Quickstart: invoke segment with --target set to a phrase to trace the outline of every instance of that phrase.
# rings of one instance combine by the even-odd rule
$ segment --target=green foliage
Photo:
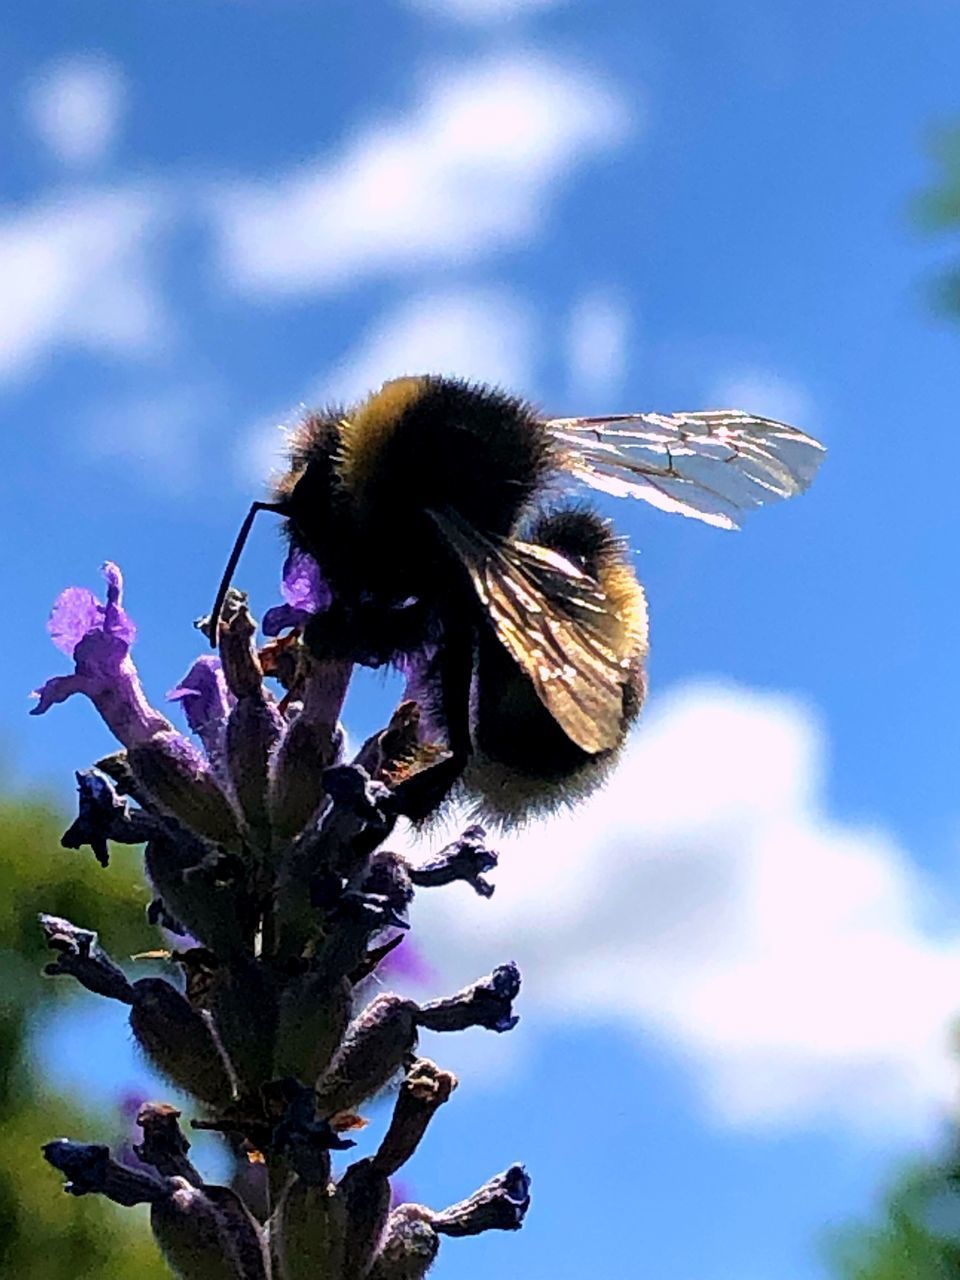
[[[64,914],[104,934],[104,941],[121,957],[156,945],[156,934],[143,920],[147,894],[136,853],[115,849],[110,867],[103,871],[90,855],[63,850],[58,841],[66,823],[49,807],[36,800],[0,799],[0,1110],[3,1138],[0,1148],[0,1275],[23,1280],[167,1280],[170,1276],[153,1243],[141,1211],[122,1210],[100,1197],[73,1198],[60,1191],[61,1177],[40,1158],[41,1144],[56,1136],[96,1136],[99,1120],[43,1089],[26,1056],[26,1036],[33,1018],[57,1001],[94,998],[68,984],[43,978],[43,966],[50,958],[37,925],[37,911]]]
[[[918,197],[913,206],[914,220],[924,232],[937,235],[960,232],[960,126],[941,130],[932,137],[928,148],[937,170],[936,176],[931,186]],[[941,270],[933,283],[930,295],[936,312],[956,318],[960,315],[960,267],[947,266]]]
[[[960,1274],[960,1194],[957,1189],[956,1172],[932,1166],[912,1170],[901,1178],[886,1198],[878,1225],[862,1225],[846,1229],[833,1239],[829,1253],[833,1273],[841,1280],[955,1280]]]
[[[929,190],[921,194],[916,207],[918,221],[925,230],[937,232],[954,230],[960,225],[960,127],[939,132],[931,141],[929,149],[939,172],[938,180]]]

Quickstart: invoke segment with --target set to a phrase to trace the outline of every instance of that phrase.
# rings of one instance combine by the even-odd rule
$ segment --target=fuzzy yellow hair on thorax
[[[387,381],[356,408],[341,423],[341,453],[343,473],[352,491],[358,494],[367,489],[373,479],[379,478],[382,453],[396,430],[397,423],[404,413],[422,394],[428,380],[427,376],[408,376]]]

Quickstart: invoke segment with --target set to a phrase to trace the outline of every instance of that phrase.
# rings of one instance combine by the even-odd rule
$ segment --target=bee
[[[314,558],[329,589],[331,604],[307,622],[303,640],[313,654],[375,665],[392,662],[411,672],[449,756],[396,788],[400,809],[416,820],[432,812],[461,777],[482,808],[505,821],[553,805],[599,778],[621,745],[642,701],[647,640],[645,602],[622,545],[605,522],[586,508],[543,510],[550,496],[574,480],[613,496],[631,496],[716,526],[734,529],[743,512],[807,488],[825,451],[817,441],[786,424],[734,410],[545,419],[524,401],[495,389],[452,378],[429,375],[394,379],[351,409],[309,413],[290,435],[287,468],[268,502],[254,502],[240,530],[211,615],[214,644],[222,602],[255,514],[266,509],[282,515],[290,547]]]
[[[593,679],[611,681],[611,658],[617,669],[616,682],[609,699],[620,706],[616,729],[594,752],[585,748],[567,733],[538,694],[535,685],[499,640],[496,630],[487,624],[478,627],[471,704],[471,753],[458,787],[478,821],[506,827],[520,824],[533,817],[579,801],[600,786],[611,771],[629,729],[639,714],[646,691],[645,663],[648,649],[648,620],[645,594],[630,563],[628,545],[593,509],[564,506],[537,515],[523,535],[526,541],[558,554],[598,586],[603,596],[603,608],[592,620],[591,632],[602,641],[604,651]],[[567,592],[567,604],[553,596],[551,603],[576,615],[581,601]]]

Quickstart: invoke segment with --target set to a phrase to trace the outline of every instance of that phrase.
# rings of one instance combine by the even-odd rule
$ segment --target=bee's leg
[[[444,759],[401,782],[393,789],[396,811],[414,821],[423,821],[439,809],[462,774],[471,752],[470,725],[470,696],[474,663],[474,640],[471,630],[461,623],[447,624],[444,629],[444,637],[433,662],[430,677],[432,700],[445,728],[446,746],[449,753]]]
[[[451,755],[441,761],[422,770],[396,785],[393,794],[395,812],[416,823],[424,821],[433,816],[441,807],[464,770],[466,757]]]

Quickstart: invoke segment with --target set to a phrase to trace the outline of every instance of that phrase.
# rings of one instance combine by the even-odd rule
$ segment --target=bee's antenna
[[[209,620],[209,636],[211,648],[217,649],[219,641],[219,625],[224,602],[244,546],[249,534],[256,514],[260,511],[270,511],[280,514],[285,514],[285,508],[283,504],[254,501],[251,506],[240,528],[221,579]]]

